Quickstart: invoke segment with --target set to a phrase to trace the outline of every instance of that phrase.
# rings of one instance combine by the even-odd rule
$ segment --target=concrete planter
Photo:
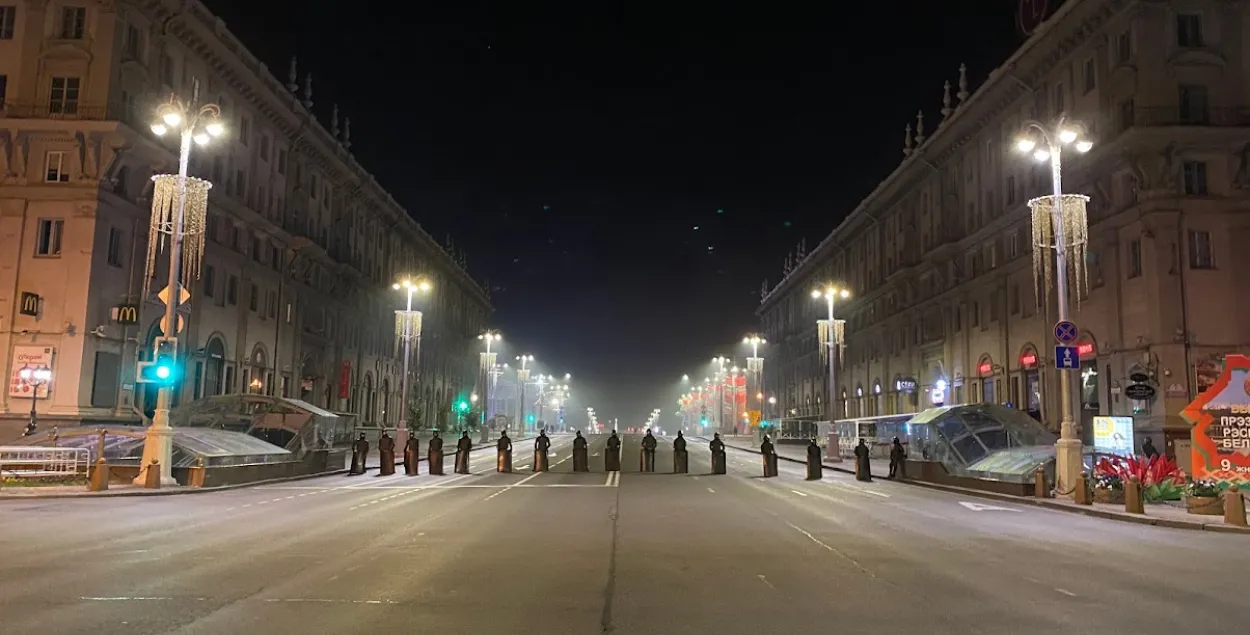
[[[1115,504],[1124,504],[1125,500],[1125,494],[1123,489],[1093,488],[1093,500],[1098,503]]]
[[[1185,497],[1187,511],[1191,514],[1217,516],[1222,516],[1224,512],[1222,501],[1219,497],[1208,497],[1188,496]]]

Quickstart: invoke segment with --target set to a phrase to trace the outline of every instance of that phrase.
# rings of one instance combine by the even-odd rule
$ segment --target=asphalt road
[[[241,490],[168,497],[0,501],[0,634],[92,633],[145,634],[405,633],[614,634],[859,633],[1038,635],[1094,633],[1160,634],[1244,631],[1250,544],[1243,536],[1158,528],[995,502],[882,481],[865,484],[831,471],[819,482],[803,481],[803,466],[782,461],[780,478],[760,479],[759,456],[730,449],[730,475],[712,477],[705,444],[691,442],[691,475],[672,475],[668,440],[662,440],[655,474],[637,474],[639,437],[626,437],[622,476],[603,474],[603,436],[591,440],[591,474],[571,474],[570,437],[555,438],[552,473],[495,474],[493,452],[478,453],[470,476],[337,476]],[[517,447],[517,468],[530,466],[530,441]]]

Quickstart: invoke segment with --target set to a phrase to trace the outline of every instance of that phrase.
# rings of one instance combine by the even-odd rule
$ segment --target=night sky
[[[900,162],[904,126],[923,107],[930,133],[940,118],[942,84],[966,61],[973,89],[1024,40],[1015,27],[1016,0],[841,3],[751,3],[739,4],[572,2],[536,2],[352,3],[360,15],[344,9],[316,11],[294,0],[207,0],[229,29],[285,81],[290,55],[298,55],[301,74],[313,72],[315,112],[326,123],[334,102],[352,121],[353,153],[432,235],[466,250],[471,274],[489,284],[509,354],[532,352],[549,372],[573,373],[578,410],[592,404],[602,416],[640,422],[655,406],[670,411],[682,372],[703,377],[714,354],[745,357],[742,336],[755,330],[761,282],[779,280],[784,258],[802,239],[813,247]]]

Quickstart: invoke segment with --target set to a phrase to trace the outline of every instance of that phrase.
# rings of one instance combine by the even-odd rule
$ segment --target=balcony
[[[1207,127],[1223,128],[1230,127],[1250,127],[1250,107],[1237,107],[1201,108],[1155,107],[1136,108],[1122,115],[1119,128],[1120,133],[1135,127],[1157,127],[1180,126]]]
[[[87,105],[79,103],[59,104],[54,105],[48,104],[23,104],[9,102],[0,107],[0,118],[25,119],[84,120],[105,120],[109,118],[109,107],[101,105]]]

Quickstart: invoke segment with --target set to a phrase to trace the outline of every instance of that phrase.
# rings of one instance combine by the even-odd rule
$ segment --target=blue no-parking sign
[[[1079,338],[1080,333],[1076,324],[1067,320],[1056,322],[1054,329],[1054,335],[1057,341],[1061,344],[1067,345],[1074,344]]]

